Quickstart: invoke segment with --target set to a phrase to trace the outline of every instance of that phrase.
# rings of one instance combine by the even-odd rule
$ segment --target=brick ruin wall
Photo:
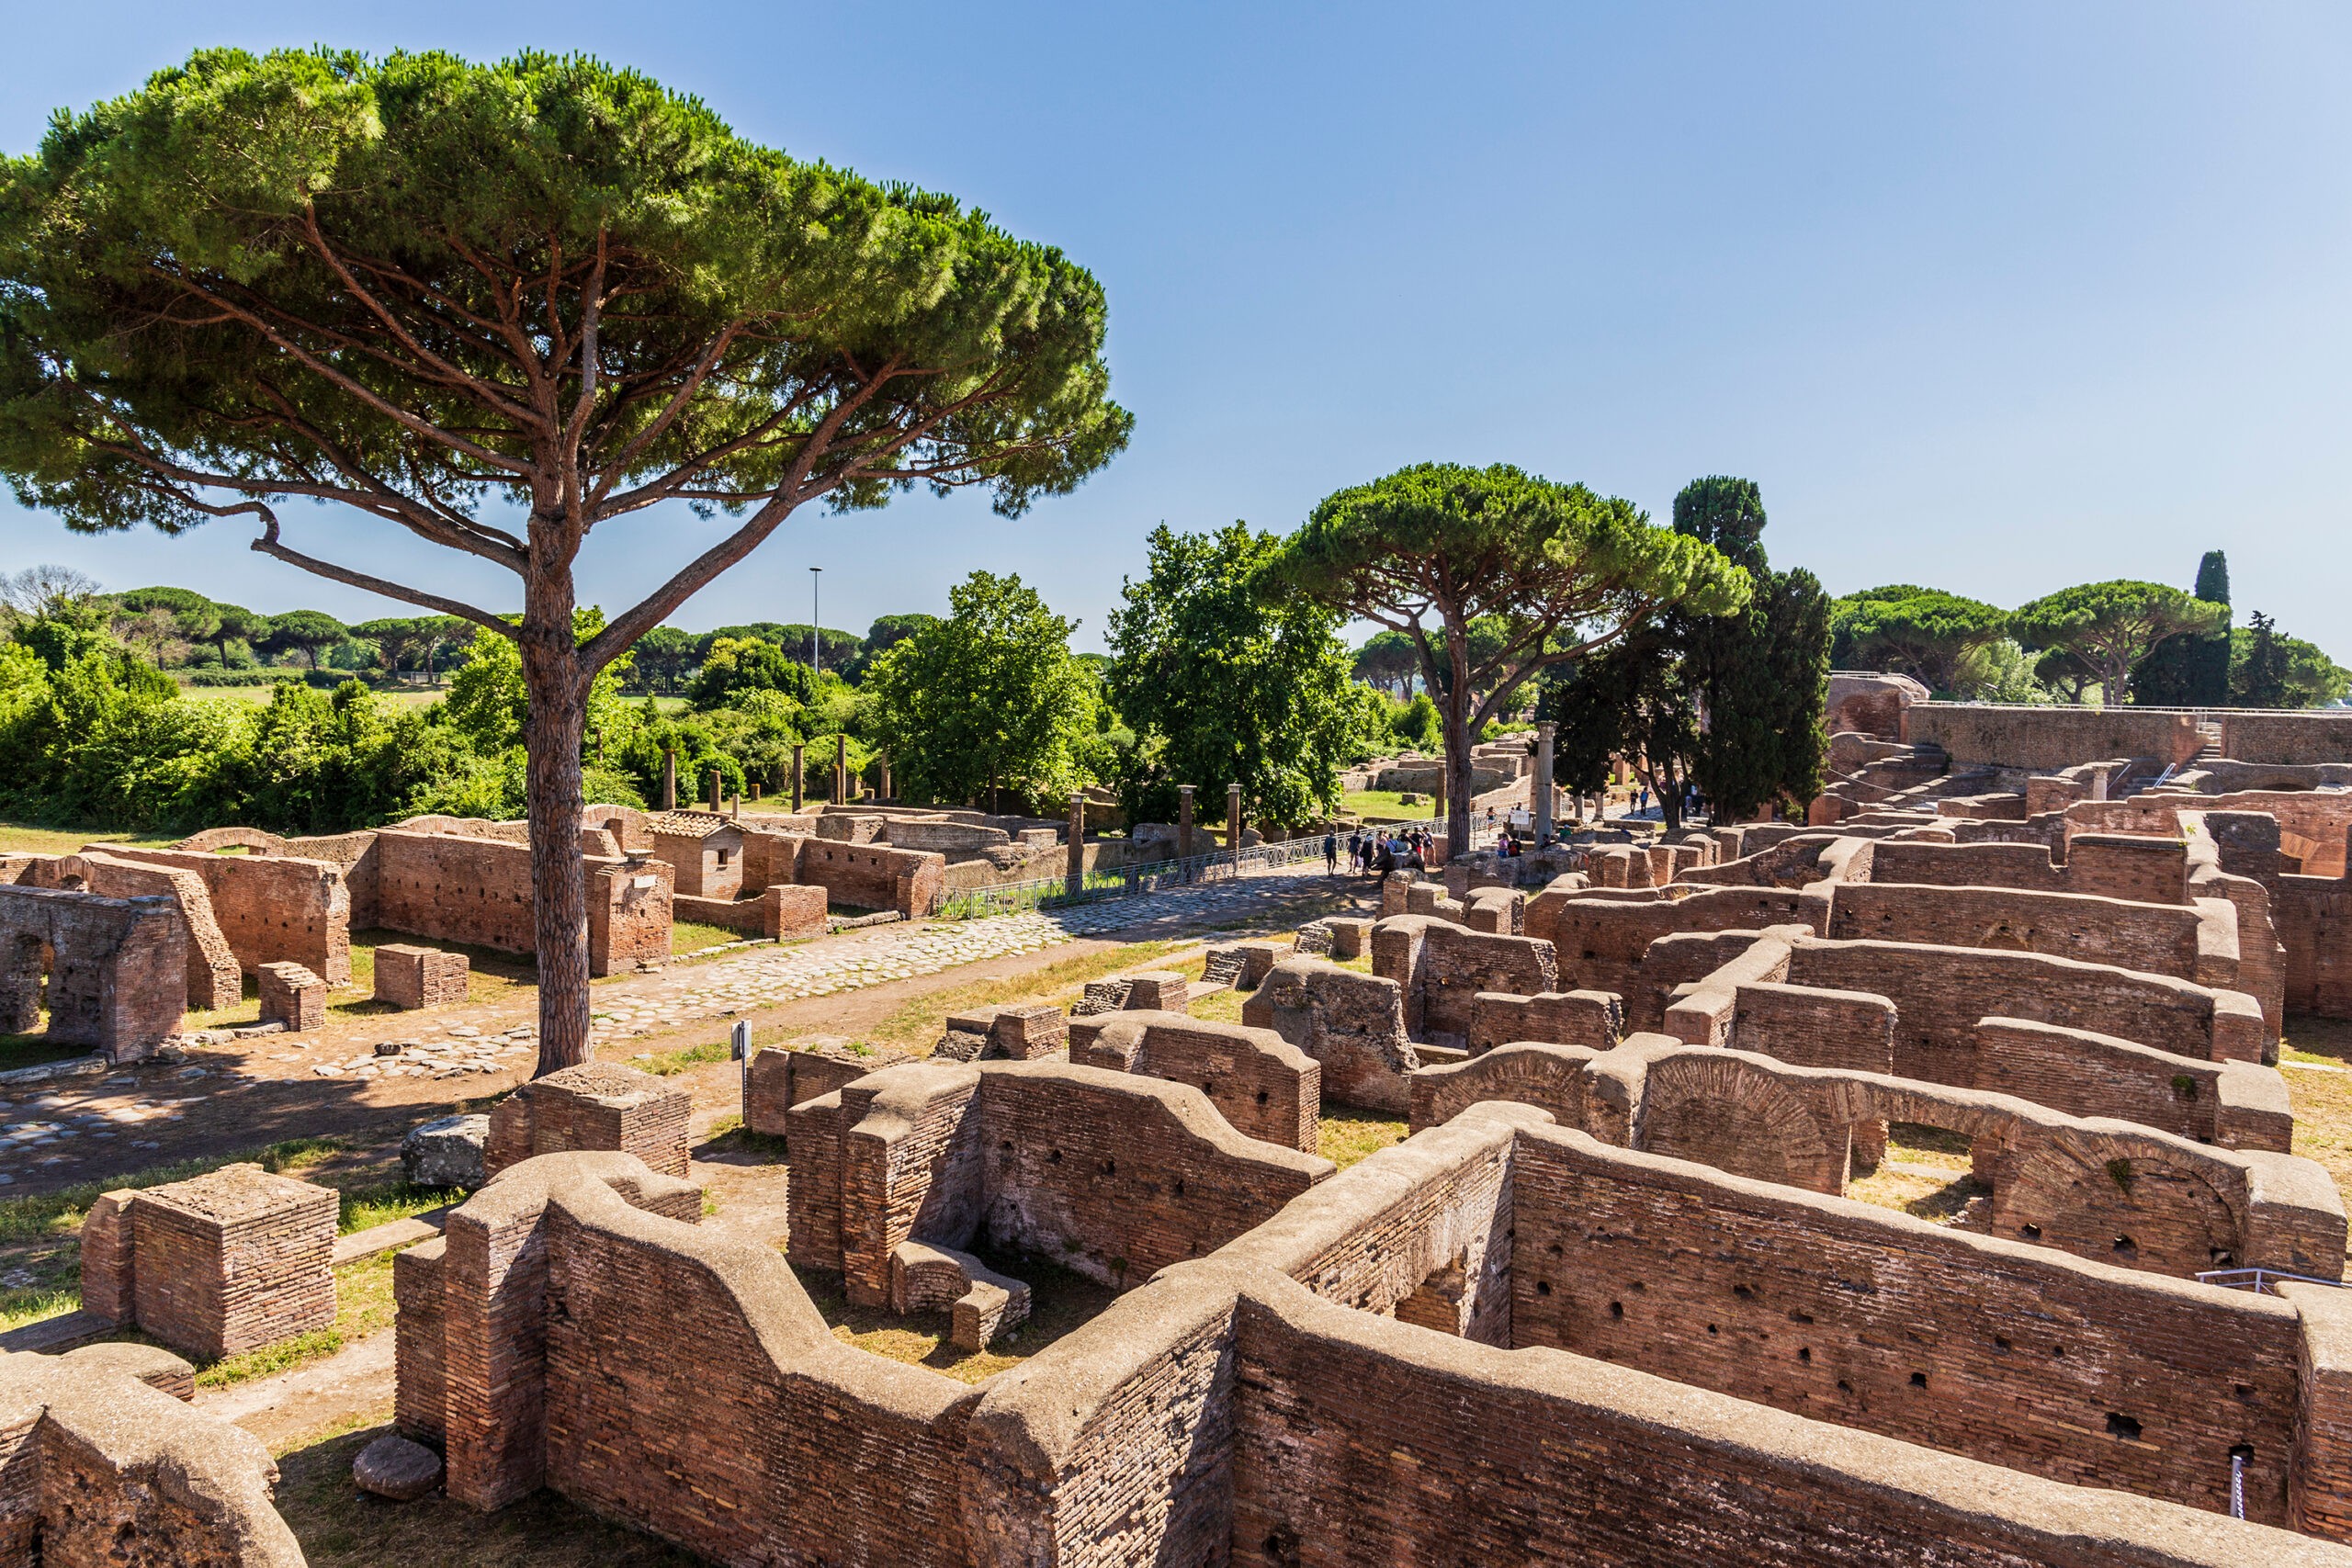
[[[2198,1061],[2100,1032],[1995,1017],[1978,1022],[1977,1089],[2022,1099],[2071,1115],[2120,1120],[2226,1147],[2286,1151],[2291,1146],[2292,1119],[2283,1077],[2276,1069],[2249,1063]],[[1744,1048],[1767,1050],[1770,1047],[1742,1043]]]
[[[51,1043],[87,1046],[119,1063],[149,1056],[180,1027],[187,989],[187,929],[175,900],[159,897],[115,897],[0,883],[0,1033],[30,1033],[47,1008],[46,1040]]]
[[[1947,1230],[1844,1200],[1818,1197],[1608,1148],[1573,1133],[1523,1133],[1514,1166],[1513,1339],[1633,1366],[1672,1369],[1678,1381],[2055,1479],[2226,1511],[2233,1447],[2250,1445],[2245,1493],[2249,1518],[2288,1523],[2287,1480],[2299,1440],[2301,1322],[2294,1309],[2270,1298],[2158,1282],[2042,1251]]]
[[[110,846],[107,852],[116,858],[194,872],[204,880],[219,928],[245,973],[254,975],[265,963],[289,962],[304,964],[332,987],[349,986],[352,973],[349,948],[354,900],[340,866],[321,860]]]
[[[2199,979],[2200,914],[2193,906],[2135,903],[2076,894],[2018,891],[1997,886],[1923,887],[1875,881],[1836,886],[1826,935],[1836,940],[1868,940],[2032,952],[2192,980]],[[2231,951],[2228,979],[2234,979],[2235,953]]]
[[[2080,764],[2085,759],[2153,758],[2159,766],[2187,763],[2199,752],[2204,742],[2190,715],[2125,708],[2006,707],[1928,702],[1912,704],[1904,713],[1904,742],[1939,745],[1956,764],[1983,763],[2051,773]]]
[[[926,917],[937,908],[942,896],[945,868],[944,856],[933,852],[900,849],[879,843],[859,844],[813,838],[793,839],[792,874],[770,878],[824,887],[832,901],[873,910],[894,910],[910,919]]]
[[[122,860],[94,846],[73,855],[28,857],[15,881],[21,886],[59,888],[78,877],[82,890],[105,897],[164,897],[172,900],[187,942],[187,1007],[195,1011],[233,1007],[242,998],[243,971],[212,911],[210,897],[201,877],[192,871]]]
[[[1387,918],[1374,924],[1371,939],[1374,975],[1399,984],[1408,1032],[1458,1046],[1466,1043],[1473,1029],[1476,998],[1482,991],[1531,996],[1558,990],[1554,944],[1540,938],[1477,932],[1435,917],[1408,915]]]
[[[1421,1053],[1408,1037],[1403,988],[1397,982],[1307,957],[1279,962],[1242,1006],[1243,1023],[1272,1031],[1318,1063],[1321,1094],[1331,1102],[1401,1113],[1409,1104],[1408,1077],[1422,1064]]]
[[[2225,713],[2222,717],[2222,753],[2224,757],[2251,763],[2319,764],[2352,762],[2352,718],[2337,714],[2248,712]]]
[[[1331,1172],[1329,1160],[1239,1135],[1191,1085],[1054,1061],[911,1065],[870,1075],[790,1111],[790,1257],[796,1266],[842,1271],[851,1300],[871,1305],[888,1300],[892,1253],[907,1240],[963,1250],[978,1244],[1038,1256],[1118,1289],[1130,1289],[1164,1265],[1212,1252]]]
[[[1071,1043],[1069,1060],[1075,1065],[1142,1074],[1197,1087],[1229,1124],[1245,1135],[1313,1155],[1318,1146],[1321,1066],[1272,1030],[1193,1020],[1186,1015],[1141,1010],[1112,1014],[1088,1043]]]
[[[1754,887],[1726,887],[1698,892],[1685,898],[1647,904],[1556,897],[1548,891],[1529,907],[1528,935],[1554,942],[1562,983],[1579,988],[1617,993],[1623,998],[1628,1028],[1657,1029],[1663,1020],[1664,991],[1645,967],[1652,942],[1666,935],[1733,930],[1750,931],[1794,921],[1821,931],[1827,919],[1826,904],[1816,895]]]

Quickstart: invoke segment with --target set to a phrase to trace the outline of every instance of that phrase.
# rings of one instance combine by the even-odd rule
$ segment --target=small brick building
[[[675,894],[682,897],[732,899],[740,895],[743,881],[743,833],[732,820],[716,814],[692,811],[673,811],[656,814],[648,818],[654,843],[653,855],[672,866],[675,874]]]
[[[683,1179],[688,1172],[687,1145],[691,1097],[651,1075],[621,1065],[591,1062],[566,1068],[524,1085],[492,1109],[483,1165],[492,1177],[506,1167],[542,1154],[604,1150],[629,1153],[661,1174]]]

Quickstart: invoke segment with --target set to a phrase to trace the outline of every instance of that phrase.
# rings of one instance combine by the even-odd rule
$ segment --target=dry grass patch
[[[72,853],[90,845],[119,844],[156,848],[166,847],[177,841],[177,836],[72,829],[55,829],[12,822],[0,822],[0,852],[53,855]]]
[[[1067,958],[1023,975],[971,981],[912,998],[863,1034],[869,1041],[924,1052],[936,1043],[949,1014],[982,1005],[1030,1001],[1048,1001],[1066,1006],[1079,998],[1086,983],[1130,970],[1149,967],[1153,959],[1190,943],[1170,941],[1131,943],[1108,951]]]
[[[1402,1142],[1408,1134],[1408,1122],[1376,1111],[1328,1104],[1322,1106],[1317,1134],[1317,1153],[1343,1169],[1378,1151]]]
[[[2287,1084],[2295,1122],[2292,1152],[2323,1165],[2352,1206],[2352,1021],[2329,1020],[2303,1014],[2290,1014],[2286,1021],[2280,1055],[2280,1072]]]

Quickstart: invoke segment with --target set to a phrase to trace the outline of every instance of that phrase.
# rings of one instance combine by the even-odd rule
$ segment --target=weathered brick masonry
[[[45,1037],[52,1043],[85,1045],[119,1063],[145,1058],[179,1028],[187,989],[187,931],[173,900],[158,897],[108,898],[85,893],[0,884],[0,1033],[28,1033],[36,1028],[44,1007],[49,1014]]]
[[[1320,1065],[1272,1030],[1193,1020],[1184,1014],[1133,1010],[1109,1015],[1084,1044],[1073,1043],[1069,1058],[1077,1065],[1136,1073],[1196,1086],[1228,1123],[1245,1135],[1313,1154],[1318,1145]]]

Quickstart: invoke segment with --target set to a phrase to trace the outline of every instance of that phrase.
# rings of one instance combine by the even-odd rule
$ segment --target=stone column
[[[1066,868],[1066,885],[1068,893],[1073,897],[1082,892],[1084,885],[1084,797],[1081,790],[1073,789],[1069,804]]]
[[[709,775],[708,804],[711,813],[716,814],[722,812],[722,779],[715,764]]]
[[[879,773],[878,790],[880,797],[885,800],[894,799],[894,794],[889,763],[887,752],[877,756]]]
[[[662,774],[661,791],[661,809],[666,812],[676,809],[676,761],[674,749],[665,748],[663,751]]]
[[[790,791],[791,808],[796,814],[801,810],[804,801],[805,761],[805,744],[796,743],[792,748]]]
[[[1243,828],[1242,805],[1242,787],[1238,782],[1228,784],[1227,798],[1227,851],[1235,859],[1236,869],[1238,875],[1238,855],[1242,846],[1241,838]]]
[[[847,801],[848,794],[845,734],[836,734],[836,752],[833,767],[833,780],[832,801],[839,803]]]
[[[1177,853],[1180,860],[1188,861],[1194,855],[1194,800],[1195,785],[1182,784],[1178,786],[1179,799],[1179,811]]]
[[[1555,789],[1554,785],[1555,723],[1544,720],[1536,725],[1537,748],[1535,757],[1533,823],[1536,844],[1542,846],[1552,837],[1554,832]]]

